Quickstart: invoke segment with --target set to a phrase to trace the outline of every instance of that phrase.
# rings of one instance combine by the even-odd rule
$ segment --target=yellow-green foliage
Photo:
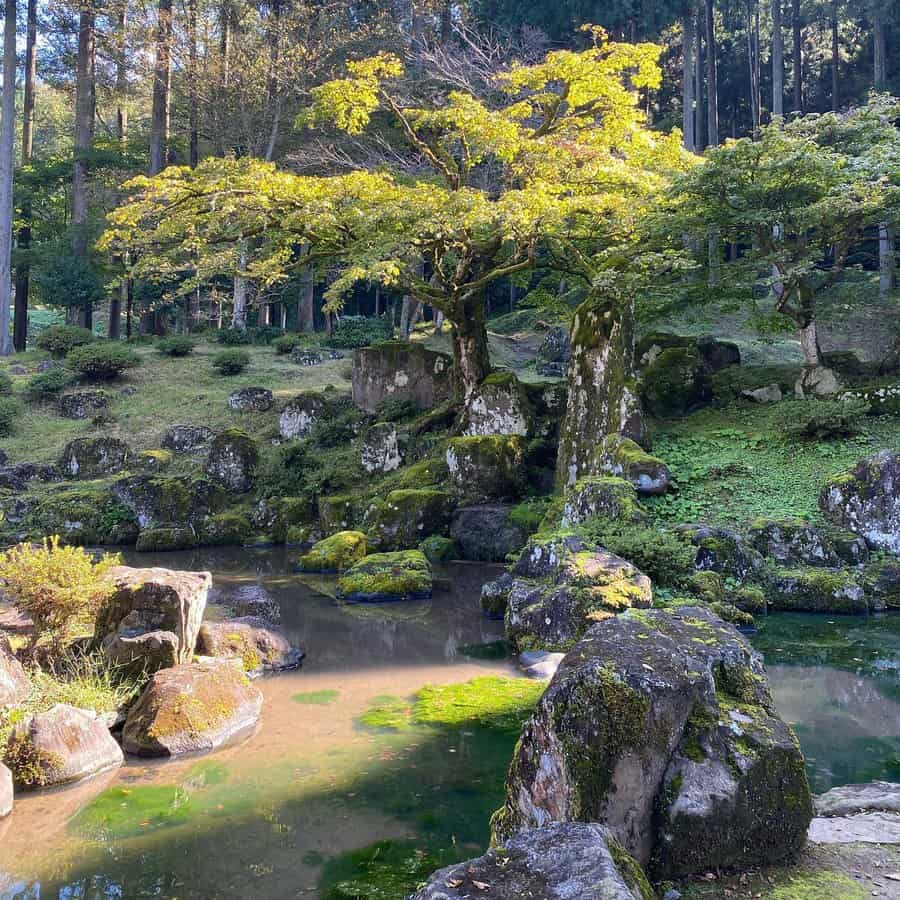
[[[55,645],[64,642],[78,626],[90,622],[103,601],[113,593],[113,587],[106,577],[110,568],[122,562],[117,555],[105,555],[99,562],[82,548],[62,546],[56,535],[38,545],[20,544],[0,554],[0,582],[16,606],[30,616],[35,624],[35,644],[46,638]]]

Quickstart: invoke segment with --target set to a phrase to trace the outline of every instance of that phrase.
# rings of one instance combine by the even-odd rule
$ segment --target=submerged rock
[[[485,435],[481,436],[451,438],[446,455],[450,486],[456,496],[465,503],[481,503],[505,499],[516,499],[522,495],[525,485],[524,442],[519,435]]]
[[[900,453],[884,450],[858,463],[854,468],[831,479],[825,484],[819,497],[820,510],[833,522],[862,536],[872,548],[900,554]]]
[[[144,757],[172,756],[213,750],[253,728],[259,719],[263,701],[262,695],[243,672],[241,661],[226,659],[205,659],[162,670],[154,674],[141,696],[128,713],[123,732],[123,747],[127,753]]]
[[[602,821],[621,845],[660,879],[736,866],[743,868],[775,862],[795,853],[803,845],[813,812],[803,758],[791,729],[776,714],[761,658],[736,631],[705,609],[687,607],[674,611],[631,611],[595,624],[564,659],[521,737],[507,777],[505,805],[493,820],[493,839],[501,845],[514,834],[555,821]]]
[[[566,900],[649,900],[655,895],[638,863],[624,851],[608,829],[598,824],[560,823],[519,834],[478,858],[458,863],[435,872],[424,886],[410,900]]]
[[[200,628],[197,647],[198,653],[207,656],[240,660],[243,670],[252,677],[264,673],[296,668],[300,663],[304,655],[301,650],[293,646],[285,633],[267,620],[256,617],[243,617],[220,622],[204,622]]]
[[[86,390],[67,393],[60,396],[57,402],[57,407],[60,415],[65,418],[80,420],[89,419],[107,410],[109,406],[109,398],[105,391],[99,390]]]
[[[512,580],[507,597],[505,620],[507,638],[517,650],[567,651],[594,622],[633,607],[649,607],[652,602],[651,580],[627,561],[578,537],[570,537],[529,541],[511,572]]]
[[[238,617],[252,616],[262,618],[277,624],[281,619],[281,610],[278,602],[262,585],[245,585],[238,588],[224,598],[224,602],[234,613]]]
[[[503,562],[511,554],[520,551],[527,541],[528,534],[509,516],[513,507],[508,505],[480,505],[461,508],[454,513],[450,533],[462,552],[461,558],[467,560],[493,562]]]
[[[0,631],[0,708],[7,706],[15,706],[25,700],[31,692],[31,684],[22,665],[13,653],[8,637],[4,632]]]
[[[561,521],[562,527],[569,527],[581,524],[594,517],[623,522],[639,522],[645,517],[639,503],[634,486],[623,478],[594,476],[581,479],[566,489]]]
[[[396,341],[389,341],[372,346],[355,350],[351,377],[353,402],[360,409],[374,414],[385,399],[410,400],[421,409],[429,409],[452,397],[452,359],[447,355],[429,350],[419,344]]]
[[[89,479],[104,477],[119,472],[125,467],[129,454],[129,448],[123,441],[112,437],[82,437],[70,441],[63,449],[59,462],[59,468],[73,478]]]
[[[0,819],[4,818],[12,812],[14,803],[13,778],[11,771],[0,761]]]
[[[26,788],[46,787],[78,781],[122,764],[124,760],[121,748],[111,735],[107,726],[92,710],[79,709],[66,704],[57,704],[49,710],[26,718],[13,729],[6,752],[5,761],[11,770],[16,783]]]
[[[354,565],[338,580],[338,597],[353,602],[376,602],[394,600],[418,600],[430,598],[432,591],[432,576],[431,567],[423,552],[416,550],[371,554]]]
[[[304,572],[343,572],[365,556],[367,548],[366,534],[356,531],[341,531],[315,543],[310,550],[299,558],[297,566],[298,570]]]
[[[259,452],[255,441],[245,432],[238,429],[228,429],[215,437],[212,443],[205,467],[206,474],[223,485],[226,489],[235,493],[245,493],[251,490],[255,481],[255,474],[259,459]]]
[[[188,454],[206,450],[216,435],[213,430],[205,426],[186,424],[177,424],[168,428],[164,433],[161,440],[161,447],[170,450],[176,454]]]
[[[309,391],[298,394],[286,403],[279,417],[279,432],[282,438],[287,439],[301,438],[308,436],[325,411],[327,406],[326,400],[319,393]]]

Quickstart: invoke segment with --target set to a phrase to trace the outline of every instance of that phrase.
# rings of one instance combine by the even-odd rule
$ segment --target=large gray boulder
[[[117,566],[107,573],[115,589],[99,611],[95,626],[95,633],[108,656],[118,664],[143,669],[149,672],[191,660],[194,652],[212,580],[210,572],[189,572],[155,568],[137,568]]]
[[[516,499],[524,493],[526,476],[524,439],[517,435],[482,435],[451,438],[446,453],[450,489],[464,503],[474,504],[506,499]]]
[[[854,468],[829,479],[819,495],[819,507],[829,520],[862,536],[872,548],[900,554],[900,453],[885,450],[859,462]]]
[[[26,699],[31,691],[31,685],[23,667],[13,653],[9,640],[5,633],[0,632],[0,707],[17,705]]]
[[[204,622],[200,628],[197,646],[198,653],[206,656],[239,660],[244,671],[252,677],[266,673],[296,668],[303,658],[303,652],[292,645],[287,635],[279,628],[263,618],[249,616],[218,622]]]
[[[117,438],[101,436],[76,438],[65,445],[59,460],[59,468],[71,478],[86,479],[100,478],[119,472],[125,467],[129,454],[128,444]]]
[[[13,782],[13,777],[11,771],[2,763],[0,763],[0,819],[4,818],[12,812],[14,799]]]
[[[401,446],[401,435],[393,423],[375,423],[366,433],[361,444],[361,464],[364,470],[369,473],[385,473],[393,471],[401,466],[405,453],[405,448]]]
[[[216,435],[214,431],[206,426],[189,424],[177,424],[168,428],[164,433],[161,440],[161,447],[169,450],[176,454],[190,454],[206,450]]]
[[[272,391],[266,388],[250,386],[238,389],[230,394],[228,402],[231,410],[237,412],[264,412],[270,410],[274,403],[274,397]]]
[[[529,541],[511,571],[512,581],[509,587],[505,620],[507,638],[517,651],[535,650],[564,651],[570,649],[594,622],[632,607],[648,608],[652,602],[651,580],[629,562],[579,537],[571,537]]]
[[[534,432],[535,413],[524,385],[511,372],[498,372],[490,375],[475,390],[467,400],[464,416],[465,423],[464,434],[471,436],[500,434],[525,436]]]
[[[419,344],[396,341],[389,341],[355,351],[351,376],[353,401],[356,406],[369,413],[375,413],[382,402],[387,399],[410,400],[422,409],[428,409],[450,398],[453,394],[452,375],[452,359],[447,355],[429,350]]]
[[[741,581],[757,577],[761,572],[765,564],[762,554],[751,546],[740,532],[726,527],[701,524],[685,524],[677,527],[676,531],[681,534],[697,548],[695,563],[696,568],[702,571],[714,571]]]
[[[256,470],[259,460],[259,453],[256,442],[245,432],[239,429],[228,429],[216,436],[211,445],[205,466],[205,473],[232,493],[245,493],[250,491],[255,481]]]
[[[89,419],[107,410],[109,406],[109,398],[105,391],[99,390],[83,390],[62,394],[57,401],[57,407],[60,415],[65,418],[80,420]]]
[[[639,865],[622,848],[607,828],[597,824],[559,823],[517,835],[478,858],[455,864],[435,872],[424,886],[410,900],[559,900],[648,900],[654,895]]]
[[[247,677],[239,660],[225,659],[204,659],[195,663],[188,663],[155,672],[139,699],[129,711],[123,731],[123,747],[128,754],[147,757],[165,757],[212,750],[251,731],[258,721],[263,701],[262,695]]]
[[[481,505],[457,509],[453,517],[450,533],[460,548],[462,559],[475,561],[504,562],[509,554],[520,552],[527,540],[528,534],[509,516],[513,507],[506,505]]]
[[[781,565],[793,565],[838,567],[846,563],[855,564],[865,562],[868,557],[868,548],[864,540],[851,532],[829,532],[800,519],[759,519],[752,523],[747,533],[748,542],[764,556]]]
[[[820,844],[871,843],[884,844],[900,844],[900,784],[884,782],[847,785],[834,788],[815,799],[816,817],[811,824],[809,832],[809,841]]]
[[[45,787],[78,781],[122,764],[124,760],[121,748],[111,735],[106,724],[94,711],[81,709],[65,704],[57,704],[49,710],[26,718],[15,727],[10,737],[5,756],[6,765],[11,769],[15,782],[25,788]]]
[[[298,394],[286,403],[279,417],[279,432],[282,438],[287,439],[303,438],[309,435],[313,428],[323,415],[327,406],[326,400],[318,393],[309,391]]]
[[[493,819],[493,838],[500,844],[519,832],[557,821],[603,822],[620,844],[659,879],[731,867],[744,868],[776,862],[796,852],[804,843],[813,808],[803,758],[794,734],[776,713],[762,661],[734,628],[703,608],[686,607],[675,611],[631,611],[595,624],[564,659],[521,736],[507,778],[505,805]]]
[[[565,527],[577,526],[594,517],[615,521],[630,522],[640,522],[646,516],[638,502],[637,493],[632,483],[620,477],[610,476],[590,476],[581,479],[566,488],[561,523]]]

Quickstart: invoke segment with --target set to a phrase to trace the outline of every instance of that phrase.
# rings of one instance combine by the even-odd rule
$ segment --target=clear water
[[[407,697],[424,685],[460,682],[482,674],[513,674],[511,663],[496,652],[503,624],[482,618],[478,601],[480,586],[497,569],[459,564],[442,570],[433,601],[419,604],[339,605],[328,596],[334,579],[299,580],[285,551],[208,551],[135,557],[137,564],[213,570],[216,590],[226,593],[239,585],[261,583],[280,601],[285,630],[308,652],[303,669],[261,681],[265,702],[262,724],[250,740],[211,755],[162,763],[136,762],[69,789],[19,796],[14,814],[0,824],[0,898],[292,898],[396,900],[435,866],[476,854],[487,844],[489,813],[498,806],[516,735],[484,728],[448,729],[416,727],[390,733],[364,729],[357,721],[377,697]],[[801,736],[815,788],[879,777],[900,778],[900,619],[837,619],[786,615],[767,618],[754,641],[767,655],[777,704]]]

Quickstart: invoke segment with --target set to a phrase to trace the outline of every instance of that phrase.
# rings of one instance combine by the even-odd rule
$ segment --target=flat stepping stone
[[[809,841],[818,844],[846,844],[853,843],[900,844],[900,814],[881,812],[868,812],[851,816],[819,817],[812,820],[808,834]]]

